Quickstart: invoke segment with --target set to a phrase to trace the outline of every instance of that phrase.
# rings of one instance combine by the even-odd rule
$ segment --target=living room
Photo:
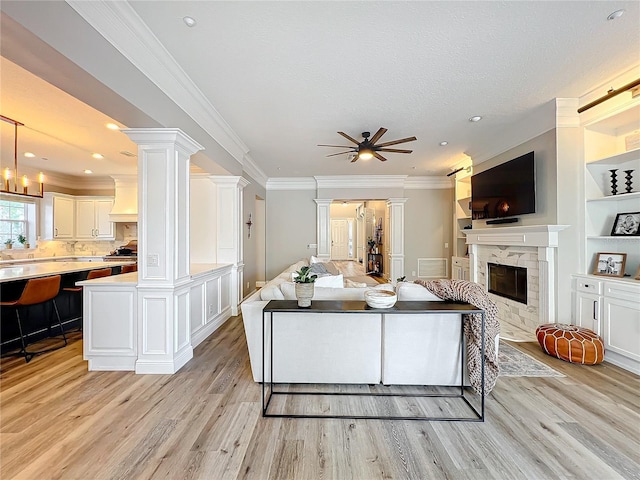
[[[637,197],[605,202],[607,224],[594,233],[585,201],[585,140],[604,119],[626,110],[637,112],[638,98],[626,91],[578,115],[581,107],[640,77],[636,50],[638,3],[560,2],[553,19],[534,2],[484,4],[490,13],[466,3],[436,2],[428,16],[425,2],[396,3],[356,2],[339,6],[340,15],[319,1],[296,5],[303,20],[283,29],[308,50],[281,79],[268,66],[285,63],[292,50],[266,33],[297,8],[252,4],[255,10],[228,2],[166,2],[166,12],[150,2],[9,2],[2,1],[3,57],[33,71],[131,128],[179,128],[206,148],[191,158],[200,175],[233,176],[243,187],[233,191],[235,214],[233,232],[238,303],[295,262],[317,254],[329,255],[329,204],[374,199],[397,208],[394,219],[402,218],[402,247],[384,273],[391,282],[404,275],[410,282],[418,277],[420,259],[446,259],[448,277],[456,254],[455,182],[534,150],[536,157],[537,212],[520,216],[516,227],[569,226],[557,233],[557,245],[541,248],[551,256],[549,321],[569,323],[575,318],[576,280],[593,273],[596,252],[625,252],[629,278],[596,277],[603,284],[629,283],[639,265],[636,238],[610,238],[616,201],[635,213]],[[487,421],[474,423],[265,419],[260,416],[260,386],[253,381],[241,315],[230,318],[194,349],[194,358],[173,375],[136,375],[131,372],[88,372],[80,342],[25,365],[13,364],[10,377],[3,367],[2,478],[291,478],[560,478],[565,477],[638,478],[638,376],[632,371],[607,362],[593,367],[571,364],[545,355],[535,343],[520,347],[531,357],[552,367],[564,377],[503,377],[487,400]],[[389,127],[381,143],[414,135],[419,139],[397,146],[413,150],[412,154],[385,153],[386,160],[352,161],[348,154],[326,157],[338,151],[317,144],[350,143],[336,134],[340,130],[360,140],[361,131]],[[467,8],[494,37],[505,28],[490,54],[483,49],[489,41],[477,28],[457,44],[447,33],[437,34],[451,43],[449,72],[433,85],[424,83],[445,55],[426,32],[447,32],[447,26],[431,24],[435,18],[458,22]],[[224,67],[172,90],[162,77],[169,71],[183,80],[170,58],[190,57],[193,63],[210,63],[200,49],[184,48],[182,42],[204,45],[229,60]],[[192,227],[205,229],[218,213],[215,198],[191,203]],[[384,27],[377,35],[353,33],[361,14],[363,24],[372,25],[416,16],[419,29]],[[549,24],[548,36],[527,39],[526,55],[508,49],[529,19],[540,28]],[[319,49],[334,36],[354,40],[345,56]],[[553,36],[564,39],[566,67],[559,68]],[[258,37],[256,52],[231,33],[235,30]],[[504,72],[528,62],[538,67],[519,77]],[[589,31],[592,38],[567,41],[566,30]],[[356,78],[346,92],[331,83],[331,78]],[[403,74],[414,79],[415,88],[397,86],[392,79]],[[384,49],[394,36],[403,38],[407,50]],[[214,252],[191,248],[206,261],[218,261]],[[232,104],[257,106],[254,113],[236,113]],[[226,99],[202,101],[208,87]],[[445,100],[451,93],[464,99],[464,109]],[[311,70],[316,81],[302,76],[316,56],[320,63]],[[209,245],[222,246],[218,232],[210,233]],[[181,23],[187,14],[197,21],[195,28]],[[605,19],[619,8],[627,10],[621,18]],[[493,77],[480,67],[498,63]],[[70,187],[82,186],[83,178],[73,175]],[[473,229],[487,228],[484,220],[473,220]],[[341,112],[332,108],[334,98],[346,106]],[[376,71],[376,76],[359,72],[363,65]],[[155,57],[164,41],[167,56]],[[343,35],[317,33],[317,26]],[[490,80],[479,89],[476,78]],[[376,98],[385,98],[385,107],[377,106]],[[500,96],[513,95],[506,106]],[[546,54],[557,63],[543,62]]]

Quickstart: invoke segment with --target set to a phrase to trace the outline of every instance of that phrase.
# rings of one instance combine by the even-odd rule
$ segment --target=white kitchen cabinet
[[[41,235],[44,239],[55,240],[68,240],[73,239],[75,227],[75,201],[73,196],[48,192],[44,194],[42,204]]]
[[[109,214],[113,206],[114,201],[112,197],[77,197],[75,200],[75,211],[76,219],[75,223],[76,227],[75,234],[75,239],[101,239],[108,240],[114,238],[114,224],[109,219]]]
[[[640,375],[640,282],[631,279],[602,277],[586,275],[576,275],[573,279],[574,293],[574,309],[572,317],[574,324],[593,330],[603,338],[605,345],[605,361]]]

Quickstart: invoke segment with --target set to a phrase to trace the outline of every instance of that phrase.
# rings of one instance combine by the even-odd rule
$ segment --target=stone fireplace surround
[[[568,227],[567,225],[535,225],[533,226],[523,226],[473,229],[464,231],[469,246],[470,280],[484,286],[487,291],[487,263],[517,266],[527,268],[527,305],[496,295],[490,294],[492,300],[497,304],[499,322],[507,322],[533,334],[538,325],[555,322],[556,312],[555,270],[556,266],[555,258],[558,245],[558,233]]]

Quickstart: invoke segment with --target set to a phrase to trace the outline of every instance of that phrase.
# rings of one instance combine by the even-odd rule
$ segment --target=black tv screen
[[[519,157],[472,176],[471,183],[472,202],[471,203],[472,219],[490,219],[510,217],[526,214],[535,213],[536,209],[536,197],[534,152],[530,152]]]

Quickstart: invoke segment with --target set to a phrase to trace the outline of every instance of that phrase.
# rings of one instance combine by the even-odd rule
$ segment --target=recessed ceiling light
[[[186,17],[183,17],[183,22],[189,27],[193,27],[197,24],[196,20],[192,17],[188,16],[184,16]]]
[[[103,159],[104,157],[104,156],[98,153],[93,153],[92,156],[94,159]]]
[[[113,123],[107,123],[105,127],[111,130],[119,130],[120,128],[119,126]]]
[[[30,158],[34,158],[35,156],[36,155],[31,152],[25,152],[24,155],[25,157]]]
[[[91,174],[93,173],[92,170],[88,169],[85,169],[84,172],[86,174]]]
[[[624,8],[619,10],[615,11],[610,14],[607,16],[607,20],[614,20],[622,16],[625,12]]]
[[[448,141],[442,141],[438,144],[441,146],[445,146],[448,145]]]
[[[481,120],[482,118],[482,116],[473,116],[469,118],[470,123],[471,122],[477,122]]]

